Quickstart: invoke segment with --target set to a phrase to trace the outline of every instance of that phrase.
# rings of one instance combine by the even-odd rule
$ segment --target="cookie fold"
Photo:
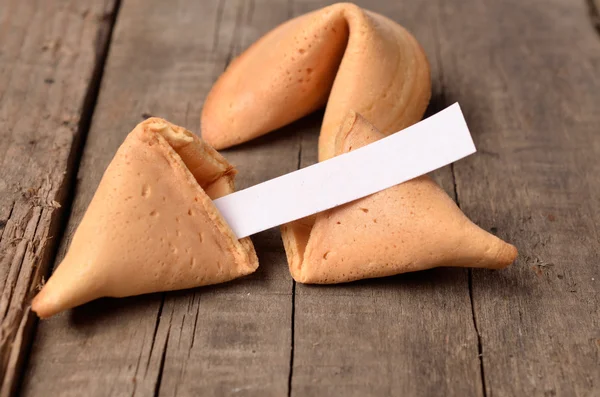
[[[238,144],[272,131],[327,105],[323,121],[319,143],[319,160],[323,161],[335,155],[333,147],[335,136],[347,112],[351,109],[374,121],[377,128],[385,134],[391,134],[419,121],[427,107],[431,87],[429,65],[423,50],[411,34],[395,22],[383,16],[348,3],[339,3],[301,16],[286,22],[265,35],[234,60],[212,88],[205,102],[202,114],[202,138],[218,149]]]
[[[380,277],[443,266],[453,266],[498,269],[510,265],[517,256],[516,248],[476,226],[464,215],[451,198],[429,176],[423,176],[336,208],[282,226],[282,234],[291,274],[297,282],[324,284],[345,282],[367,278]],[[351,111],[340,128],[333,145],[336,156],[381,139],[384,135],[360,115]]]
[[[41,317],[47,317],[100,297],[122,297],[160,291],[182,289],[223,282],[251,273],[259,266],[251,240],[247,238],[238,240],[211,201],[234,190],[233,182],[236,171],[222,156],[189,131],[158,118],[150,118],[137,126],[127,137],[108,167],[92,200],[74,235],[66,256],[32,303],[32,309]]]

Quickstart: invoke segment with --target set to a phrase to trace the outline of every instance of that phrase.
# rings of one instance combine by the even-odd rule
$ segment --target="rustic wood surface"
[[[458,198],[462,210],[475,222],[517,245],[521,255],[515,265],[501,272],[472,271],[472,290],[475,318],[482,348],[482,371],[488,396],[540,395],[549,396],[596,395],[600,393],[600,213],[600,38],[589,23],[585,5],[576,2],[535,0],[527,2],[508,1],[504,7],[500,2],[444,4],[440,9],[441,55],[446,96],[459,100],[469,122],[479,153],[454,166]],[[475,17],[460,22],[451,16],[467,13]],[[510,17],[498,18],[510,9]]]
[[[0,395],[11,394],[19,378],[23,360],[29,349],[31,333],[36,321],[28,308],[31,297],[52,263],[61,234],[61,206],[67,207],[71,201],[69,191],[95,99],[115,5],[115,1],[59,1],[42,0],[38,1],[0,1],[0,162],[2,169],[0,181],[0,317],[2,324],[0,331]]]
[[[282,244],[276,228],[253,237],[262,264],[255,275],[219,286],[123,299],[101,299],[37,324],[26,305],[43,274],[61,258],[105,168],[126,134],[143,119],[154,114],[198,132],[200,110],[206,93],[230,60],[264,33],[288,18],[332,3],[319,0],[103,1],[0,1],[0,129],[3,176],[0,182],[0,284],[2,394],[7,395],[19,384],[22,395],[275,395],[320,395],[593,396],[600,388],[600,234],[600,137],[600,39],[595,0],[516,1],[466,0],[427,2],[364,0],[357,4],[384,14],[407,27],[420,40],[431,62],[434,91],[429,114],[459,100],[480,153],[437,172],[435,177],[474,222],[518,246],[521,256],[511,268],[501,271],[441,269],[337,286],[318,287],[295,284],[289,275]],[[320,111],[275,133],[223,153],[240,169],[238,186],[243,188],[315,162]],[[71,214],[63,232],[57,201]]]

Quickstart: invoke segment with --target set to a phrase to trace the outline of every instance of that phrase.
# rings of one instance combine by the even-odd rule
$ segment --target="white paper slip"
[[[454,162],[475,152],[475,147],[459,105],[457,103],[414,125],[371,144],[333,158],[217,199],[214,203],[238,238],[243,237],[347,203],[407,181]]]

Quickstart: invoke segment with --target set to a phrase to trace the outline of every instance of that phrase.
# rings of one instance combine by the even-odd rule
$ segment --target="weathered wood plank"
[[[23,386],[23,395],[106,395],[110,394],[155,395],[219,395],[240,392],[258,395],[286,395],[290,359],[291,283],[278,231],[272,230],[254,237],[261,264],[257,273],[245,279],[214,287],[116,300],[102,299],[40,323]],[[288,17],[287,4],[282,1],[223,1],[201,2],[191,0],[175,2],[128,0],[122,4],[115,30],[101,90],[79,173],[79,183],[66,238],[62,245],[61,256],[98,183],[105,168],[125,136],[134,125],[149,115],[161,116],[197,132],[204,97],[231,57],[271,27]],[[294,134],[296,127],[292,127],[224,154],[240,169],[238,185],[244,187],[294,170],[297,166],[299,135]],[[269,12],[257,12],[258,7]]]
[[[74,177],[73,171],[79,158],[82,139],[86,132],[96,93],[108,37],[111,27],[115,1],[8,1],[0,5],[0,160],[2,171],[0,182],[0,316],[2,322],[0,332],[0,395],[11,394],[19,380],[22,363],[28,350],[31,332],[36,322],[28,307],[31,296],[48,271],[61,233],[61,204],[69,205],[68,193]]]
[[[292,281],[287,269],[286,260],[278,230],[274,229],[252,237],[260,260],[260,268],[253,276],[224,285],[212,287],[197,291],[186,291],[168,294],[163,313],[170,316],[168,321],[161,321],[160,327],[168,329],[169,338],[164,353],[164,366],[161,375],[160,396],[215,395],[237,395],[278,396],[287,394],[291,344]],[[272,134],[236,148],[222,152],[240,171],[237,187],[243,188],[295,170],[298,166],[299,136],[297,132],[305,123],[301,121]],[[273,27],[287,19],[289,15],[287,2],[278,0],[220,2],[223,15],[235,14],[234,38],[229,39],[227,61],[234,57]],[[221,41],[222,30],[231,32],[231,27],[222,23],[217,35]]]
[[[160,327],[167,330],[168,336],[159,392],[160,396],[229,395],[282,396],[288,393],[288,378],[291,349],[292,280],[287,269],[287,263],[278,228],[252,236],[260,262],[259,270],[249,277],[226,284],[192,291],[183,291],[167,295]],[[244,188],[295,170],[298,166],[298,154],[301,136],[297,133],[307,124],[304,119],[281,130],[238,147],[221,152],[240,169],[237,186]],[[235,14],[235,36],[230,41],[227,61],[237,55],[270,29],[287,19],[289,15],[287,2],[279,0],[259,0],[225,2],[222,15]],[[222,24],[220,29],[231,29]]]
[[[468,285],[468,272],[462,269],[437,269],[429,271],[383,279],[335,286],[308,286],[297,284],[295,289],[294,351],[292,381],[292,395],[342,395],[346,396],[387,395],[483,395],[478,355],[477,335],[474,329]],[[439,45],[435,28],[436,7],[410,2],[364,1],[359,5],[390,17],[409,29],[419,40],[427,52],[432,67],[433,95],[429,113],[434,113],[449,105],[442,88],[438,57]],[[306,132],[303,137],[302,154],[302,167],[317,162],[316,147],[319,126],[315,124],[312,132]],[[434,178],[454,197],[454,185],[450,166],[435,173]],[[326,5],[321,1],[294,1],[294,13],[299,14]]]
[[[483,365],[487,395],[500,396],[526,395],[530,396],[597,395],[600,388],[600,243],[598,229],[600,222],[600,141],[598,137],[600,122],[600,41],[589,21],[585,2],[560,0],[524,2],[508,0],[502,2],[486,1],[440,2],[440,33],[442,60],[447,96],[462,103],[480,153],[455,165],[459,203],[466,213],[478,223],[515,243],[521,252],[517,263],[509,269],[498,272],[473,271],[473,291],[475,314],[481,338]]]

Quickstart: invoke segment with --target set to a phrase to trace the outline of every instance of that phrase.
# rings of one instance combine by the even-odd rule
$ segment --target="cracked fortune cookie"
[[[452,266],[497,269],[510,265],[516,257],[517,251],[515,247],[488,233],[471,222],[461,211],[450,197],[429,176],[422,176],[366,197],[315,215],[282,226],[282,235],[291,273],[297,282],[322,284],[346,282],[362,279],[380,277],[444,266]],[[381,139],[384,135],[357,113],[350,112],[340,128],[332,147],[337,156]]]
[[[397,23],[383,16],[348,3],[339,3],[289,20],[265,35],[232,62],[212,88],[203,106],[201,126],[203,139],[217,149],[239,144],[274,130],[302,117],[326,105],[319,141],[319,161],[333,157],[333,140],[348,110],[354,110],[373,122],[383,134],[391,134],[420,121],[429,101],[431,88],[429,65],[423,50],[413,36]]]
[[[254,272],[258,266],[256,254],[250,238],[237,239],[211,200],[233,192],[233,181],[236,171],[222,156],[189,131],[158,118],[150,118],[137,126],[127,137],[108,167],[90,204],[74,235],[66,256],[32,303],[32,309],[41,317],[47,317],[100,297],[122,297],[154,292],[182,289],[224,282]]]

